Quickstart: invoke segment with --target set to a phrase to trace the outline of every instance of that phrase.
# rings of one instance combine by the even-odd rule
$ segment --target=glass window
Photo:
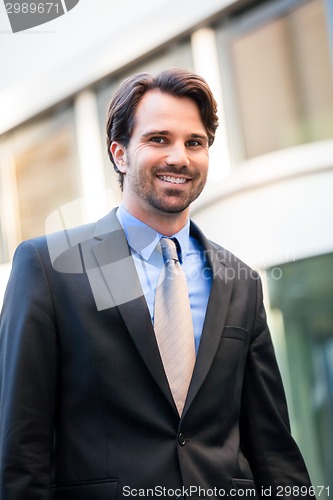
[[[49,214],[54,210],[80,196],[79,185],[78,167],[73,113],[71,109],[51,112],[45,117],[25,125],[10,133],[6,138],[6,146],[10,148],[13,160],[14,178],[15,187],[11,186],[16,195],[16,217],[18,221],[19,232],[18,239],[22,240],[40,235],[45,233],[45,222]],[[8,207],[9,210],[15,207]]]
[[[0,177],[0,228],[0,265],[3,263],[8,261],[8,253],[7,242],[4,236],[2,218],[3,214],[1,212],[3,209],[2,205],[1,200],[3,200],[3,189],[1,179],[1,175]]]
[[[333,137],[333,94],[332,67],[330,61],[327,22],[324,0],[316,0],[297,2],[290,0],[281,2],[265,4],[255,12],[249,12],[229,28],[219,31],[219,45],[228,61],[229,82],[233,105],[229,106],[227,119],[234,124],[231,141],[236,148],[235,157],[239,160],[252,157],[296,145]]]
[[[8,249],[6,243],[6,239],[4,238],[3,225],[2,227],[1,214],[0,217],[0,264],[1,264],[8,261],[9,259],[8,253]]]
[[[285,381],[289,403],[293,432],[303,452],[314,485],[323,485],[333,487],[333,306],[333,282],[332,277],[333,253],[279,266],[279,274],[276,268],[269,270],[267,275],[269,287],[270,303],[273,318],[281,317],[280,321],[270,322],[273,336],[278,339],[283,338],[284,352],[279,353],[284,359],[280,364]]]

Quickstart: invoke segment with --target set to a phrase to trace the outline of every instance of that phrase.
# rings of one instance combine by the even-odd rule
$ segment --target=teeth
[[[184,178],[176,178],[171,176],[167,176],[163,175],[165,176],[160,176],[160,178],[164,181],[178,184],[182,184],[186,182],[186,179]]]

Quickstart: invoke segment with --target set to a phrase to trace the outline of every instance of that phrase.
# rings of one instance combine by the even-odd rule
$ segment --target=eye
[[[193,140],[189,140],[187,143],[188,146],[191,147],[196,147],[201,145],[201,142],[197,140],[191,139]]]
[[[160,136],[154,136],[150,138],[150,141],[158,144],[164,144],[166,142],[165,138],[164,138]]]

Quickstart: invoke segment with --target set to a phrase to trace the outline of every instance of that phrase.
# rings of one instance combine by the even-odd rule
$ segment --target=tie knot
[[[168,261],[172,260],[179,261],[178,256],[176,244],[176,239],[173,239],[162,237],[160,241],[164,262],[168,262]]]

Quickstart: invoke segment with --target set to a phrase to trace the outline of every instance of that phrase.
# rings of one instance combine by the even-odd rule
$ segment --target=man
[[[216,104],[209,88],[203,79],[184,70],[168,70],[154,77],[148,74],[135,75],[124,82],[110,104],[107,128],[109,153],[123,188],[123,204],[96,223],[25,242],[17,250],[2,312],[0,372],[1,382],[0,465],[1,500],[111,500],[139,496],[173,498],[267,497],[280,498],[313,497],[313,491],[300,453],[290,434],[286,403],[266,321],[258,275],[222,248],[206,239],[197,226],[188,220],[190,203],[199,196],[206,182],[209,146],[213,143],[217,125]],[[182,302],[180,313],[167,311],[168,322],[162,333],[160,311],[170,300],[162,294],[186,275],[186,288],[172,304],[175,309]],[[175,352],[168,361],[163,344],[176,333],[178,341],[186,331],[189,343],[180,356]],[[182,389],[174,387],[172,370],[178,370]],[[166,246],[179,251],[163,261]],[[187,305],[192,319],[183,326]],[[167,278],[171,268],[176,271],[172,280]],[[168,363],[177,359],[176,366],[170,370]],[[169,295],[176,298],[177,288]]]

